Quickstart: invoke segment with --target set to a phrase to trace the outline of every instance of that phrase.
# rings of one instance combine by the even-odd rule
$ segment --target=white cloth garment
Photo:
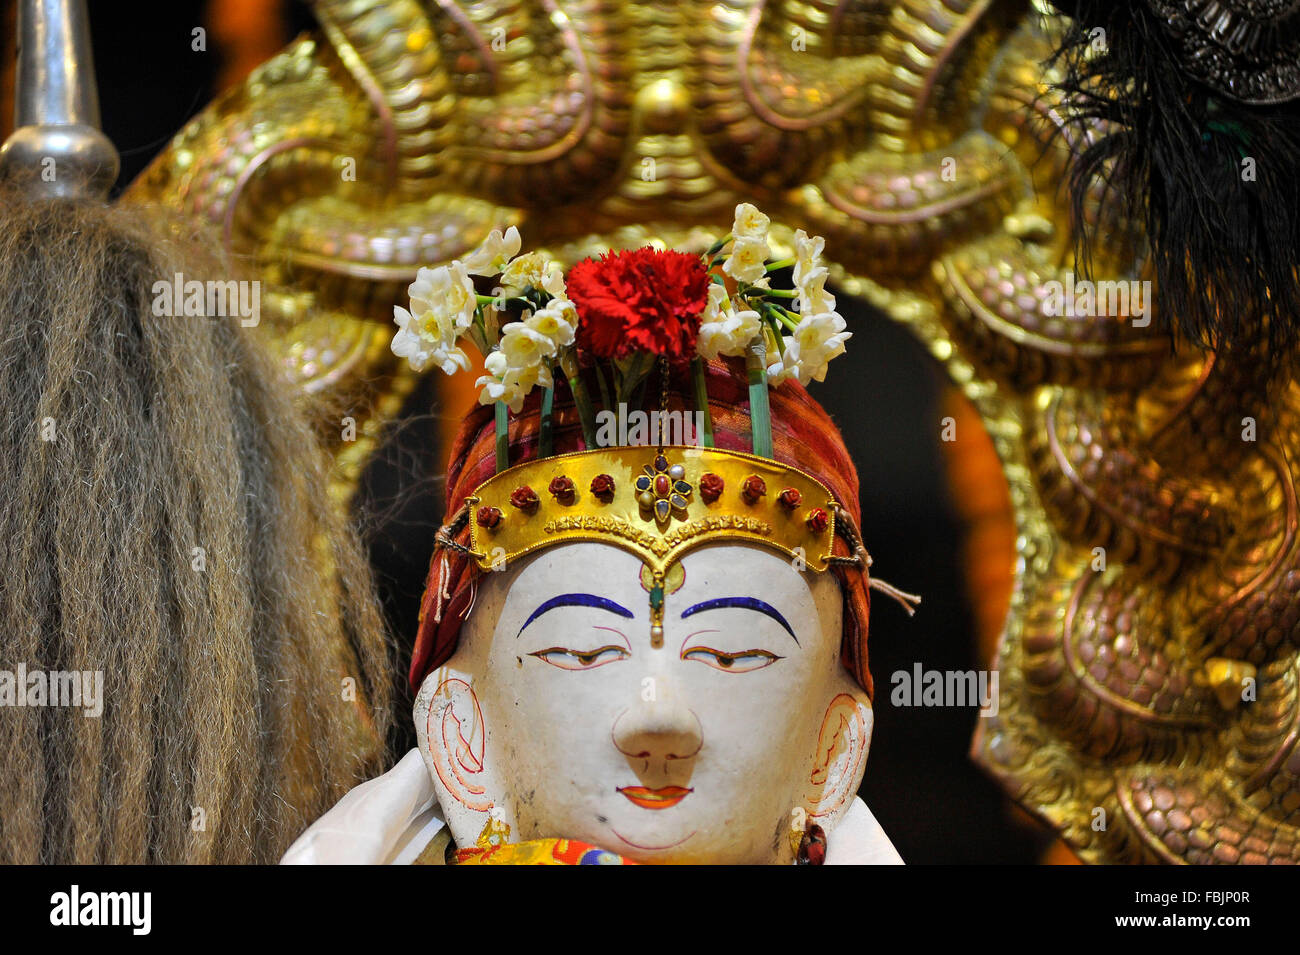
[[[281,859],[282,864],[410,864],[444,825],[430,777],[418,751],[413,749],[388,773],[355,787],[298,838]],[[902,864],[902,859],[864,802],[857,796],[838,826],[828,835],[826,865],[879,864]]]
[[[409,864],[445,824],[440,814],[431,780],[418,751],[413,748],[387,773],[353,788],[332,808],[306,830],[285,853],[281,864]]]

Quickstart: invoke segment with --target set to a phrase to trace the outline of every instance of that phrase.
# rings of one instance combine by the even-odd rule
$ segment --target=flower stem
[[[707,258],[711,258],[719,253],[721,250],[733,237],[733,233],[729,233],[711,245],[704,256]]]
[[[484,341],[488,349],[500,344],[500,317],[502,313],[496,308],[491,309],[479,308],[478,313],[482,319]],[[482,355],[487,356],[489,350],[484,350]]]
[[[767,326],[770,330],[777,349],[780,351],[782,339],[782,326],[780,322],[769,314],[766,315]]]
[[[710,448],[714,446],[714,441],[710,407],[708,401],[705,367],[703,358],[697,355],[691,360],[691,371],[695,401],[697,410],[700,414],[703,427],[702,432],[699,436],[703,447]]]
[[[615,362],[615,367],[622,371],[618,382],[616,400],[628,402],[629,408],[640,408],[640,398],[633,400],[634,394],[645,382],[654,366],[655,356],[646,352],[637,351],[628,358]]]
[[[604,374],[599,361],[597,361],[594,366],[596,371],[597,380],[601,396],[602,405],[605,409],[617,413],[617,408],[611,403],[611,395],[606,378]]]
[[[513,304],[529,309],[535,309],[539,307],[534,301],[524,296],[504,297],[499,298],[491,295],[476,294],[476,301],[479,306],[486,306],[490,305],[502,310],[508,305]]]
[[[773,329],[777,334],[779,339],[782,326],[789,331],[795,331],[798,326],[793,316],[783,308],[769,303],[763,303],[762,313],[772,324]]]
[[[776,260],[766,265],[766,271],[771,272],[776,270],[794,265],[796,263],[796,259],[792,257],[787,259]]]
[[[753,453],[761,457],[772,458],[772,437],[770,411],[766,370],[766,347],[762,334],[752,340],[746,351],[746,365],[748,374],[752,441]]]
[[[494,406],[495,416],[495,444],[496,472],[500,473],[509,467],[508,411],[507,405],[501,401],[497,401]]]
[[[482,309],[476,309],[471,325],[465,334],[474,344],[481,354],[486,356],[490,349],[485,323],[485,319]]]
[[[539,431],[539,444],[538,457],[543,458],[553,455],[553,409],[554,387],[543,389],[541,401]]]
[[[584,383],[581,378],[575,349],[570,349],[561,354],[561,366],[570,386],[579,415],[586,449],[593,449],[597,447],[595,433],[595,416],[592,404]]]
[[[636,387],[636,392],[635,397],[629,402],[629,408],[644,410],[644,401],[645,393],[648,382],[648,374],[642,377]]]

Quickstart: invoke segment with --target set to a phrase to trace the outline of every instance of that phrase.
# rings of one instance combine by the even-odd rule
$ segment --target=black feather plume
[[[1090,191],[1101,180],[1103,203],[1116,206],[1093,222],[1130,222],[1143,232],[1154,275],[1157,310],[1176,339],[1223,352],[1257,348],[1274,360],[1296,346],[1300,324],[1300,284],[1297,280],[1297,254],[1300,249],[1300,99],[1261,104],[1240,102],[1193,74],[1204,65],[1189,57],[1186,30],[1198,22],[1158,15],[1147,3],[1085,2],[1057,4],[1073,18],[1052,61],[1060,64],[1065,78],[1059,85],[1077,122],[1101,130],[1076,156],[1070,177],[1078,269],[1087,274],[1097,244],[1132,240],[1136,237],[1098,234],[1083,215]]]

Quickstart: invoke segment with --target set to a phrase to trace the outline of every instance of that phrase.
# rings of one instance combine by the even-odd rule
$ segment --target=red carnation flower
[[[643,248],[630,251],[605,253],[599,260],[587,259],[573,266],[566,277],[566,289],[578,312],[577,342],[580,349],[600,358],[623,358],[637,351],[663,355],[676,362],[689,360],[695,353],[700,317],[707,303],[709,278],[700,257],[680,252]]]

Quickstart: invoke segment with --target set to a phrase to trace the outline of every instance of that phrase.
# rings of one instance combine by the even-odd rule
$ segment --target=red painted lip
[[[655,789],[639,786],[617,788],[616,790],[635,804],[643,808],[656,810],[665,809],[675,805],[691,793],[693,789],[676,786],[669,786]]]

